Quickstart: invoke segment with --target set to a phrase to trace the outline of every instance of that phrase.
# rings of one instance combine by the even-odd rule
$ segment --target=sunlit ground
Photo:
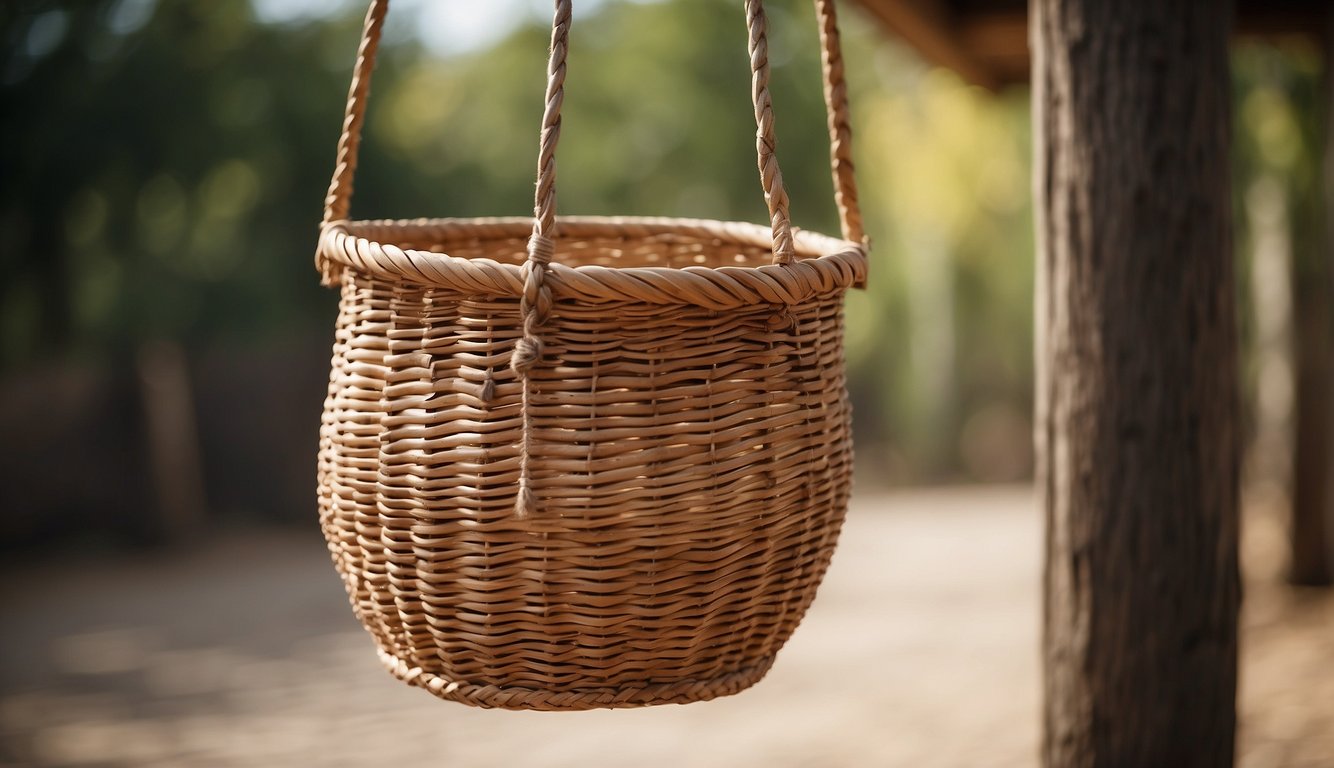
[[[820,598],[766,680],[741,695],[708,703],[629,711],[581,713],[516,713],[474,710],[401,685],[380,669],[370,642],[350,613],[314,523],[305,532],[250,531],[224,535],[193,551],[150,559],[68,559],[4,572],[4,632],[0,636],[0,759],[35,765],[240,766],[432,765],[485,766],[1034,766],[1038,735],[1040,520],[1025,489],[969,489],[859,497]],[[1276,585],[1272,526],[1248,526],[1250,570],[1245,621],[1241,751],[1243,768],[1329,768],[1334,759],[1334,594],[1292,593]]]

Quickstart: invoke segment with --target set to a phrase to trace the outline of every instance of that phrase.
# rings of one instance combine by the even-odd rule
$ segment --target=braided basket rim
[[[792,230],[798,258],[787,265],[730,266],[613,266],[589,264],[569,265],[561,262],[561,240],[587,238],[640,239],[673,234],[717,243],[769,249],[773,242],[770,228],[745,222],[665,217],[561,216],[556,240],[557,256],[549,266],[546,281],[556,299],[592,301],[638,301],[661,304],[690,304],[718,310],[762,304],[793,304],[864,285],[867,273],[866,245],[805,230]],[[523,265],[504,263],[485,257],[457,257],[446,252],[449,242],[527,238],[533,223],[528,217],[476,217],[467,218],[337,221],[323,227],[317,257],[331,266],[350,268],[369,276],[448,288],[475,295],[519,297],[524,291]],[[441,250],[404,249],[392,241],[413,236],[429,236],[443,244]]]
[[[777,650],[749,666],[706,679],[691,679],[617,687],[602,687],[564,691],[554,691],[524,686],[479,685],[456,681],[428,672],[381,648],[376,648],[380,662],[394,677],[446,701],[454,701],[484,708],[547,711],[584,711],[592,709],[624,709],[699,702],[733,695],[754,686],[765,678],[777,659]]]

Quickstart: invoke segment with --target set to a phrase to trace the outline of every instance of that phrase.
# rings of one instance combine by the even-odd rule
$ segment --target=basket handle
[[[834,0],[814,0],[819,22],[824,89],[831,146],[831,168],[842,234],[847,241],[862,242],[864,238],[851,153],[851,137],[846,83]],[[325,200],[323,220],[325,225],[348,218],[372,73],[390,0],[372,0],[366,15],[339,140],[335,167]],[[773,131],[772,108],[767,89],[768,77],[767,43],[761,2],[746,0],[753,74],[752,91],[758,128],[757,145],[760,171],[775,230],[775,262],[784,264],[782,241],[790,242],[790,222],[786,209],[786,197],[773,155]],[[554,118],[555,128],[550,146],[552,152],[559,133],[559,93],[564,74],[564,62],[569,22],[569,3],[557,0],[548,88],[548,113],[553,105],[552,86],[556,85],[555,115],[543,114],[543,147],[547,146],[549,118]],[[547,191],[554,195],[554,155],[549,159],[544,153],[539,160],[539,171],[550,168]],[[770,161],[774,175],[765,174]],[[553,83],[552,78],[558,72],[561,81]],[[539,185],[539,198],[545,190]],[[554,199],[550,207],[554,216]],[[769,188],[776,182],[777,190]]]
[[[845,240],[863,244],[866,240],[859,203],[852,152],[852,141],[849,102],[835,0],[814,0],[819,23],[822,69],[830,144],[831,169],[836,205],[839,213],[841,233]]]
[[[371,78],[388,8],[388,0],[372,0],[366,14],[349,91],[342,128],[338,144],[335,167],[324,204],[323,225],[348,219]]]
[[[559,140],[572,1],[554,0],[554,11],[544,115],[542,123],[534,212],[534,226],[529,245],[526,277],[533,276],[540,285],[542,272],[554,253],[554,236],[556,228],[556,148]],[[772,101],[769,89],[770,68],[767,46],[767,23],[762,0],[745,0],[746,21],[749,34],[748,43],[752,75],[752,99],[757,127],[756,147],[758,168],[771,222],[773,241],[773,264],[789,264],[795,255],[788,198],[777,159]]]

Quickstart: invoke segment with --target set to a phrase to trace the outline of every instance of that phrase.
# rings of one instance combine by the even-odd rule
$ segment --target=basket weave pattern
[[[833,59],[840,75],[828,85],[844,239],[790,230],[776,160],[765,184],[774,226],[677,219],[554,217],[554,180],[542,189],[547,155],[552,179],[561,87],[549,88],[540,173],[535,218],[356,222],[345,220],[369,74],[387,3],[376,0],[369,13],[318,259],[342,291],[329,387],[321,430],[319,492],[322,529],[357,614],[392,673],[441,697],[481,706],[532,709],[582,709],[696,701],[740,691],[761,679],[807,609],[829,562],[848,501],[851,454],[850,419],[843,372],[843,293],[866,278],[866,262],[846,151],[846,114],[831,3],[819,2],[828,78]],[[569,1],[557,0],[550,82],[563,81]],[[762,9],[748,1],[753,61],[767,83]],[[772,156],[772,132],[757,105],[757,119]]]

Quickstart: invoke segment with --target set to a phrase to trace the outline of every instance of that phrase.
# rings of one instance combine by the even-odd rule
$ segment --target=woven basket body
[[[788,259],[775,265],[777,227],[678,219],[568,218],[506,219],[363,222],[346,221],[336,179],[318,255],[327,277],[342,289],[331,375],[321,433],[319,492],[322,527],[356,612],[392,673],[439,696],[480,706],[553,710],[683,703],[734,693],[761,679],[811,603],[832,553],[848,500],[851,465],[850,420],[843,371],[843,294],[866,277],[866,257],[859,238],[787,233]],[[368,38],[384,14],[378,2],[368,17]]]

